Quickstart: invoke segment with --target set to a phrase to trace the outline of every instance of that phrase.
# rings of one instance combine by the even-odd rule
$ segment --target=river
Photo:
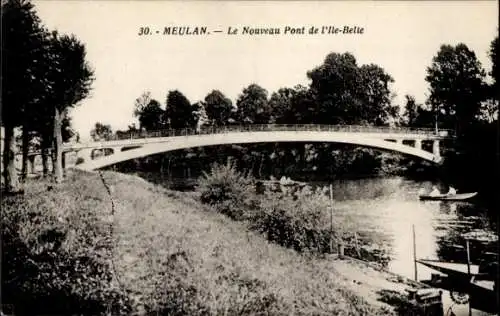
[[[335,216],[347,216],[349,221],[355,222],[357,227],[369,231],[373,231],[382,236],[382,240],[389,252],[388,270],[414,279],[415,272],[413,260],[413,226],[416,234],[415,242],[417,258],[437,259],[447,261],[466,262],[467,258],[466,247],[466,238],[470,239],[470,251],[471,261],[475,263],[484,258],[485,253],[495,251],[497,238],[494,220],[488,211],[468,202],[456,202],[422,201],[418,199],[419,191],[423,189],[429,191],[435,183],[409,180],[399,177],[392,178],[377,178],[350,180],[339,180],[332,182]],[[418,279],[430,278],[431,271],[419,264],[418,269]],[[447,189],[445,184],[436,184],[441,187],[443,192]]]

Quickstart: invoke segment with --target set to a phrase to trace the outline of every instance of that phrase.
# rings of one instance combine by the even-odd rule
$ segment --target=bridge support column
[[[433,143],[433,154],[437,157],[441,157],[440,152],[440,141],[438,140],[434,140]]]
[[[415,148],[420,149],[422,149],[422,143],[420,139],[416,139],[415,142]]]

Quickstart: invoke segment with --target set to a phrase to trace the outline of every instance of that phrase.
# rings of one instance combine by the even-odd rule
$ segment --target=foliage
[[[1,123],[5,130],[2,152],[6,189],[10,192],[23,192],[14,163],[16,149],[14,137],[14,128],[21,125],[27,126],[31,110],[36,106],[38,95],[44,90],[45,78],[43,68],[45,56],[44,45],[45,32],[32,4],[28,1],[18,0],[1,1],[2,21],[2,75],[2,96]],[[29,139],[25,138],[25,148],[28,148],[27,143]],[[29,135],[26,130],[25,136]]]
[[[292,101],[297,92],[293,88],[280,88],[277,92],[273,92],[269,100],[269,104],[271,115],[270,122],[280,124],[280,123],[291,122],[290,118],[291,118],[293,111],[292,105]]]
[[[46,53],[43,49],[46,34],[32,4],[28,1],[18,0],[2,1],[2,102],[2,125],[9,124],[18,127],[21,123],[28,106],[33,106],[45,86],[45,77],[43,71],[43,66]]]
[[[206,112],[207,116],[210,121],[212,125],[221,126],[228,124],[228,123],[233,107],[232,101],[228,98],[221,92],[218,90],[214,90],[205,97],[204,102]]]
[[[497,99],[497,102],[499,97],[498,93],[499,89],[500,79],[499,59],[498,52],[500,44],[499,43],[499,37],[497,36],[491,43],[490,47],[489,56],[491,60],[492,64],[492,68],[490,72],[490,74],[494,81],[492,90],[494,95]]]
[[[188,99],[178,90],[169,91],[166,102],[165,121],[168,127],[173,129],[190,128],[195,127],[197,123],[193,114],[193,109]]]
[[[133,114],[135,117],[139,117],[139,116],[143,111],[146,106],[152,101],[151,92],[147,91],[145,91],[135,100],[134,105],[134,110]]]
[[[298,85],[293,88],[280,88],[277,92],[273,92],[269,101],[271,122],[279,124],[306,124],[315,122],[317,107],[315,96],[312,90],[300,85]]]
[[[199,190],[201,194],[201,202],[215,207],[218,211],[234,219],[239,220],[247,219],[252,215],[248,213],[255,202],[251,200],[252,195],[252,184],[254,180],[250,176],[244,175],[237,171],[235,166],[232,162],[228,161],[225,165],[215,164],[211,167],[210,173],[205,173],[199,180]]]
[[[161,130],[165,128],[165,121],[164,123],[165,116],[165,112],[162,108],[160,103],[157,100],[151,99],[148,104],[141,108],[141,111],[137,110],[136,115],[138,117],[140,128],[149,131],[156,131]]]
[[[343,242],[348,253],[353,256],[377,262],[383,264],[387,263],[387,251],[380,243],[384,244],[384,237],[373,232],[365,231],[347,218],[343,219],[331,215],[337,211],[331,209],[332,206],[324,188],[318,188],[314,190],[307,186],[302,189],[277,185],[279,190],[268,188],[262,192],[254,181],[249,181],[249,177],[238,172],[233,165],[229,163],[225,165],[214,164],[210,173],[200,177],[198,190],[200,194],[201,202],[209,205],[218,212],[224,214],[237,221],[245,221],[250,229],[262,234],[270,241],[279,245],[301,252],[316,254],[328,253],[335,250],[339,241]],[[361,241],[356,240],[352,235],[358,231]]]
[[[308,72],[307,76],[312,80],[310,87],[318,103],[318,107],[315,111],[312,123],[329,124],[368,124],[383,125],[396,115],[395,109],[391,104],[391,94],[388,85],[394,81],[381,67],[372,64],[368,65],[358,66],[355,57],[349,53],[330,53],[325,59],[323,64]]]
[[[268,93],[265,89],[256,84],[252,84],[245,88],[244,88],[238,99],[236,103],[237,109],[236,114],[239,122],[246,124],[265,124],[269,122],[269,116],[270,116],[267,97]]]
[[[195,103],[192,106],[193,119],[196,124],[195,124],[197,129],[199,129],[207,125],[209,121],[204,104],[200,101]]]
[[[49,39],[50,43],[49,49],[50,55],[49,59],[50,68],[47,74],[49,88],[46,92],[45,99],[51,101],[52,105],[62,111],[77,104],[88,96],[91,90],[91,85],[94,79],[94,72],[86,60],[86,50],[85,45],[78,40],[74,35],[60,35],[57,31],[53,31]]]
[[[98,122],[96,122],[94,127],[90,132],[91,137],[93,141],[96,141],[109,140],[112,138],[113,134],[112,128],[109,124],[105,124]]]
[[[485,72],[482,67],[474,52],[469,49],[465,44],[459,44],[455,46],[447,45],[442,45],[437,55],[433,58],[432,65],[427,68],[427,73],[426,80],[430,85],[430,95],[428,101],[433,107],[433,111],[441,113],[440,120],[441,128],[449,128],[457,130],[457,135],[459,135],[466,129],[468,124],[474,120],[479,111],[481,101],[485,100],[485,86],[483,82],[485,76]]]
[[[260,210],[255,219],[254,228],[265,234],[270,241],[277,243],[283,246],[291,248],[301,252],[310,252],[321,253],[330,252],[330,246],[335,238],[334,233],[327,225],[329,222],[327,215],[328,200],[321,188],[314,192],[310,192],[310,188],[306,188],[295,195],[283,195],[279,193],[267,192],[266,197],[261,199]]]

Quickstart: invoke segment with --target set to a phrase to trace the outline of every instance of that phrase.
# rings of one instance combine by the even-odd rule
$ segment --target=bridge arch
[[[420,158],[435,163],[439,163],[443,160],[439,154],[439,137],[432,137],[424,134],[376,133],[314,130],[303,131],[293,130],[295,131],[287,130],[283,131],[231,131],[214,134],[196,134],[184,136],[160,137],[115,141],[99,144],[99,147],[118,147],[118,150],[114,150],[114,154],[93,160],[86,160],[75,167],[85,170],[94,170],[128,160],[181,149],[218,145],[259,143],[280,142],[306,142],[310,143],[317,142],[338,143],[349,144],[371,148],[392,151]],[[433,140],[435,145],[433,152],[424,151],[420,146],[413,147],[402,143],[403,139],[415,140],[415,144],[420,144],[422,140]],[[132,149],[122,151],[121,148],[138,146]]]

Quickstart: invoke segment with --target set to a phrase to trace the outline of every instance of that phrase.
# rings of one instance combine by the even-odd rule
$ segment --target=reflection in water
[[[474,237],[480,241],[470,240],[471,262],[478,263],[485,252],[494,251],[497,237],[494,233],[486,211],[479,209],[472,204],[461,202],[445,202],[435,201],[423,202],[418,199],[418,193],[422,188],[429,190],[433,184],[429,182],[417,182],[400,178],[377,178],[358,180],[338,180],[333,183],[335,216],[343,218],[345,222],[352,224],[363,233],[379,237],[378,243],[383,243],[383,248],[388,249],[390,258],[388,269],[393,272],[414,278],[412,225],[415,225],[417,257],[447,261],[466,262],[465,237]],[[419,278],[430,277],[431,270],[419,265],[418,270]]]

